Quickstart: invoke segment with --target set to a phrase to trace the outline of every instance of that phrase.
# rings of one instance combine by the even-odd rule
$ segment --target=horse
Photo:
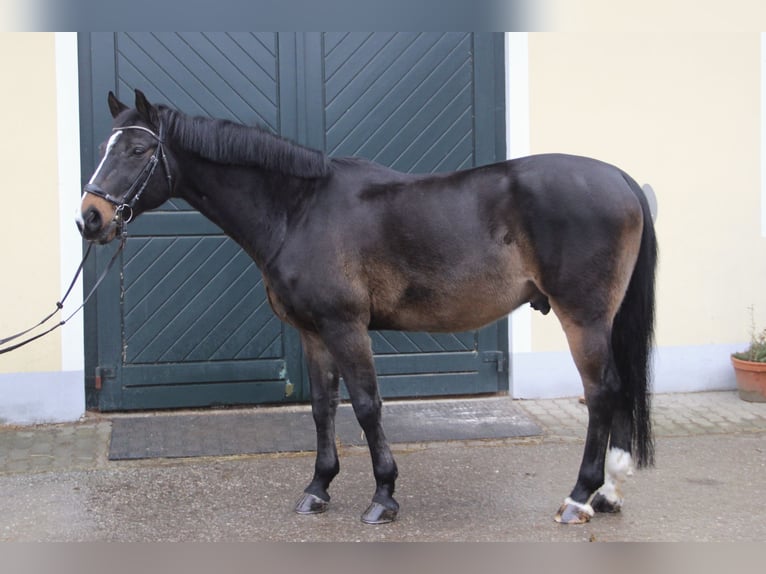
[[[585,523],[597,512],[619,512],[625,500],[621,488],[631,470],[654,464],[654,448],[650,417],[650,383],[654,322],[655,272],[659,249],[647,200],[637,182],[619,168],[594,159],[562,154],[535,155],[449,173],[404,174],[359,157],[333,157],[274,135],[265,128],[188,115],[164,105],[154,105],[137,89],[132,109],[110,92],[107,99],[114,130],[101,149],[101,161],[84,189],[77,224],[85,241],[104,244],[114,240],[127,222],[175,197],[184,199],[223,230],[252,257],[262,274],[273,313],[298,330],[308,370],[317,448],[313,476],[293,509],[299,514],[317,514],[328,510],[330,484],[340,469],[334,428],[341,376],[369,448],[375,481],[374,495],[361,520],[366,524],[382,524],[396,520],[400,507],[394,496],[398,468],[384,433],[369,329],[449,332],[477,329],[527,303],[544,314],[553,310],[564,331],[582,382],[588,414],[587,433],[576,483],[555,514],[557,523]]]

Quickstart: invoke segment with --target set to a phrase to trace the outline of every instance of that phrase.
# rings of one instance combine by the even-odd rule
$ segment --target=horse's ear
[[[156,128],[159,124],[159,114],[157,108],[151,104],[149,102],[144,94],[140,90],[136,89],[135,92],[135,106],[142,119],[150,125]]]
[[[116,118],[120,113],[129,107],[119,101],[111,90],[108,95],[108,104],[110,112],[113,118]]]

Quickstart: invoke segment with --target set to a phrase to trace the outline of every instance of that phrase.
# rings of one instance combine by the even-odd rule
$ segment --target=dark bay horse
[[[302,515],[324,512],[329,502],[328,486],[339,471],[334,425],[340,377],[345,381],[355,414],[368,440],[376,485],[372,503],[361,518],[367,524],[393,521],[400,507],[393,497],[398,470],[381,426],[381,405],[368,330],[459,331],[479,328],[527,302],[545,314],[552,308],[563,328],[584,387],[589,417],[586,444],[576,484],[555,516],[560,523],[584,523],[597,511],[616,512],[624,502],[620,487],[632,468],[653,464],[653,445],[650,421],[649,367],[654,318],[654,282],[658,248],[647,201],[637,183],[619,168],[591,159],[564,155],[533,156],[451,173],[409,176],[360,158],[333,158],[277,137],[263,129],[220,120],[192,117],[170,108],[152,105],[138,90],[132,110],[110,93],[107,101],[115,123],[99,165],[84,190],[78,225],[85,239],[103,244],[115,239],[124,223],[176,196],[184,199],[226,232],[253,258],[263,275],[270,304],[277,316],[299,330],[309,370],[317,449],[314,476],[294,509]]]

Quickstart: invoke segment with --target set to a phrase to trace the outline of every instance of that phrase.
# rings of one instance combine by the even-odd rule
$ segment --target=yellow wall
[[[766,4],[761,0],[730,0],[726,2],[719,0],[654,0],[628,1],[602,0],[530,0],[540,11],[544,29],[555,31],[584,31],[599,32],[605,30],[641,32],[648,30],[664,30],[672,33],[685,30],[710,31],[759,32],[766,18]]]
[[[0,157],[2,161],[0,172],[0,248],[2,271],[0,286],[0,338],[29,326],[52,310],[59,297],[59,240],[55,54],[54,34],[0,33],[0,67],[3,77],[3,88],[0,92],[0,125],[2,129],[0,140]],[[56,333],[22,349],[0,356],[0,373],[55,371],[61,368],[60,335]]]
[[[760,33],[692,33],[674,31],[658,33],[534,33],[529,35],[530,103],[530,143],[532,153],[559,151],[586,155],[612,162],[629,172],[640,183],[651,183],[660,204],[657,225],[661,254],[658,281],[657,341],[660,346],[735,343],[747,340],[750,320],[748,305],[755,305],[757,323],[766,327],[766,242],[760,230]],[[556,320],[535,315],[532,324],[532,350],[562,350],[567,347]]]

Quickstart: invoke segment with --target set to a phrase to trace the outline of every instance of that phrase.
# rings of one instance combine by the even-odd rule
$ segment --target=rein
[[[86,305],[115,264],[124,248],[127,237],[127,224],[133,219],[133,209],[144,191],[161,159],[169,187],[172,192],[172,179],[166,154],[163,145],[163,128],[160,124],[160,135],[145,127],[134,125],[116,128],[112,131],[130,130],[140,130],[150,134],[157,142],[157,147],[128,190],[121,198],[115,198],[95,184],[89,183],[84,186],[83,191],[101,198],[115,206],[114,221],[120,226],[121,234],[120,244],[91,289],[77,308],[68,316],[42,332],[0,349],[0,355],[22,347],[46,335],[63,326]],[[11,336],[0,339],[0,347],[26,335],[48,323],[63,307],[83,269],[84,265],[90,254],[93,244],[89,243],[88,247],[67,290],[61,300],[57,302],[54,310],[35,325]]]
[[[0,348],[0,354],[10,352],[26,345],[42,337],[63,326],[77,314],[88,302],[116,262],[125,245],[127,234],[126,227],[123,227],[120,243],[117,249],[110,259],[106,267],[99,276],[91,289],[78,307],[67,317],[44,331],[7,347]],[[82,271],[84,265],[90,254],[93,244],[89,243],[87,250],[69,286],[61,300],[56,303],[56,309],[32,327],[0,340],[0,345],[4,345],[21,337],[43,326],[61,310]]]

